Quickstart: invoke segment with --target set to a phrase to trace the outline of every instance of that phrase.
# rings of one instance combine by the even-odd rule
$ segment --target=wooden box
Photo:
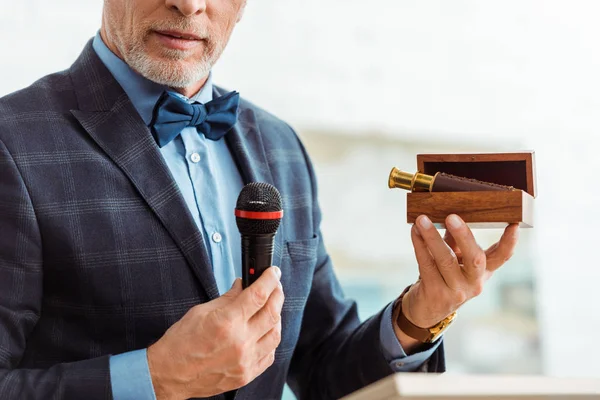
[[[533,228],[533,207],[536,194],[535,160],[534,152],[517,152],[511,153],[461,154],[417,154],[418,172],[430,175],[440,172],[514,187],[522,190],[514,191],[472,192],[415,192],[407,194],[407,222],[413,224],[419,215],[427,215],[438,228],[445,228],[445,218],[451,214],[457,214],[472,228],[501,228],[510,223],[516,223],[525,228]]]

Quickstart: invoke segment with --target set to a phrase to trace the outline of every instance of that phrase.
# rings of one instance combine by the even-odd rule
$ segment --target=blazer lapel
[[[72,77],[80,108],[70,111],[92,138],[125,174],[165,227],[184,255],[210,299],[217,298],[219,294],[212,268],[212,264],[202,237],[174,180],[149,130],[120,86],[98,57],[89,42],[82,54],[69,71]]]
[[[246,184],[253,182],[264,182],[276,186],[272,175],[257,119],[254,111],[242,102],[239,107],[237,124],[225,136],[229,148]],[[283,246],[284,227],[282,223],[275,238],[273,261],[274,265],[281,266],[281,262]],[[215,86],[214,91],[215,98],[224,95],[225,91]]]

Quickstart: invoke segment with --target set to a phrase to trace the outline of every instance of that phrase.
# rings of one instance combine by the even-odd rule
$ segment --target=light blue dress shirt
[[[160,150],[169,169],[182,194],[198,228],[202,233],[212,261],[214,275],[221,295],[229,290],[236,277],[241,277],[241,241],[233,213],[238,195],[243,186],[243,179],[224,140],[214,141],[207,139],[192,126],[183,130],[179,136]],[[98,33],[93,42],[93,47],[99,57],[122,87],[141,117],[148,126],[151,122],[153,109],[161,94],[168,88],[150,81],[139,75],[107,48]],[[148,366],[146,349],[115,355],[110,357],[110,372],[114,400],[156,400]],[[439,344],[435,345],[423,352],[407,356],[399,343],[392,326],[392,304],[385,309],[381,327],[380,336],[383,354],[394,371],[403,372],[415,370],[431,356]],[[213,99],[212,74],[199,93],[191,99],[183,98],[189,102],[207,103]],[[225,186],[219,182],[229,182]]]

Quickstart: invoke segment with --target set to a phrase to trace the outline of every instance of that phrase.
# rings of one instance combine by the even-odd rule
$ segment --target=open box
[[[434,176],[438,171],[450,174],[513,187],[522,190],[512,191],[472,192],[413,192],[407,194],[407,223],[414,223],[418,215],[427,215],[438,228],[445,228],[445,218],[451,214],[457,214],[472,228],[501,228],[510,223],[516,223],[525,228],[533,228],[533,208],[536,195],[535,161],[534,152],[517,152],[511,153],[461,154],[417,154],[418,172]]]

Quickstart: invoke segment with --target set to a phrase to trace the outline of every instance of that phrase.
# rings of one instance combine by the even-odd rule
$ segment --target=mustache
[[[183,19],[177,19],[166,21],[156,21],[148,22],[142,29],[147,32],[152,31],[177,31],[190,33],[203,39],[210,39],[211,36],[207,28],[189,19],[181,18]]]

